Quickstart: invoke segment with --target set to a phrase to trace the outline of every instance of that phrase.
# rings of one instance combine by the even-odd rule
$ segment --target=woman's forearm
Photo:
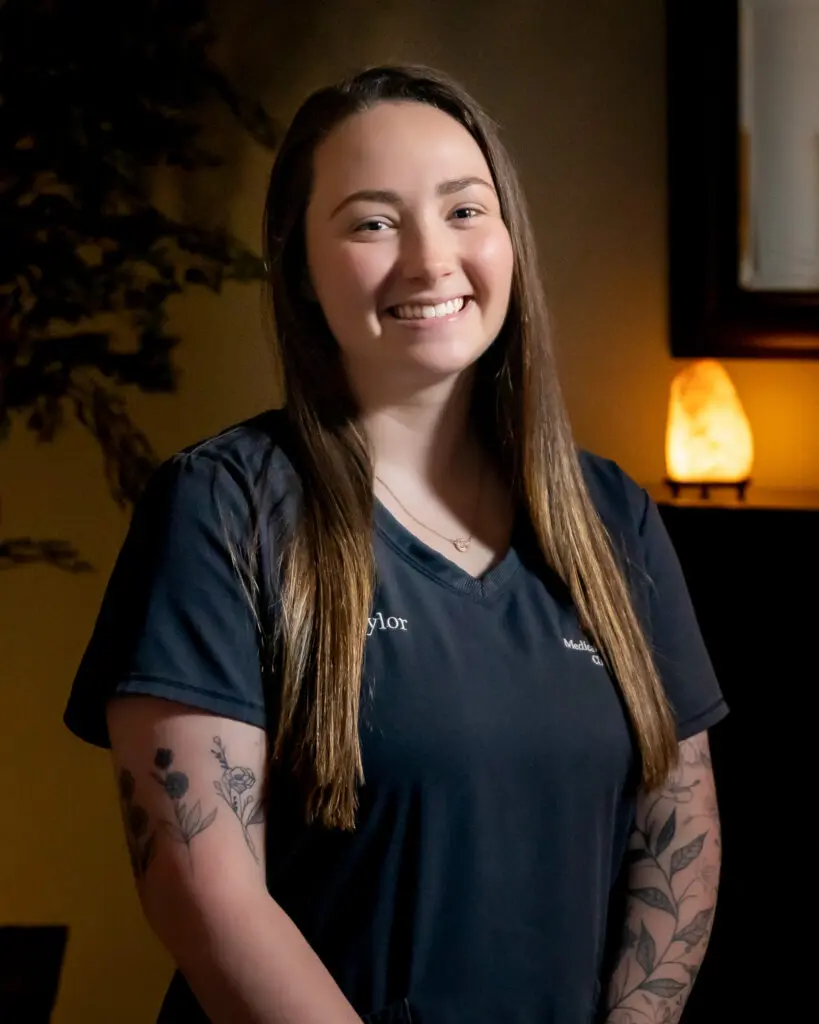
[[[635,1020],[677,1024],[706,951],[714,914],[720,867],[720,827],[706,738],[702,736],[682,743],[679,769],[664,789],[640,798],[629,851],[630,862],[625,927],[619,958],[608,987],[605,1024],[628,1024]]]
[[[311,947],[289,917],[271,898],[242,900],[234,894],[221,909],[210,904],[206,916],[194,913],[155,929],[175,960],[195,995],[213,1024],[361,1024],[361,1020]]]

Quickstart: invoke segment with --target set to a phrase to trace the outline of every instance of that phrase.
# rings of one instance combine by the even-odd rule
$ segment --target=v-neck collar
[[[480,576],[474,576],[420,539],[401,523],[376,496],[374,502],[374,526],[383,539],[400,555],[422,573],[445,586],[480,600],[490,598],[506,585],[521,564],[516,548],[517,525],[513,530],[509,548],[502,558]]]

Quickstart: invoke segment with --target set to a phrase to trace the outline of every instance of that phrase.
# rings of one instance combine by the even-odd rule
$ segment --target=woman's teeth
[[[465,305],[466,299],[462,297],[435,305],[404,305],[393,307],[392,314],[398,319],[428,319],[453,315],[461,311]]]

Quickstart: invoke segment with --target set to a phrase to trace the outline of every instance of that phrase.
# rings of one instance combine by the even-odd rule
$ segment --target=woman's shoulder
[[[250,506],[258,511],[264,506],[268,511],[299,491],[299,482],[289,455],[287,416],[283,409],[270,409],[198,440],[175,452],[158,467],[148,489],[161,490],[168,488],[177,493],[188,492],[192,497],[206,487],[217,500],[228,498],[230,504]]]
[[[597,511],[609,529],[616,529],[618,533],[628,533],[634,530],[641,531],[650,501],[647,493],[616,461],[582,449],[578,453],[581,467],[586,485]]]
[[[239,481],[245,480],[254,482],[263,477],[279,476],[288,484],[295,475],[288,453],[288,421],[284,409],[274,408],[224,428],[218,432],[193,442],[172,455],[169,461],[218,466]]]

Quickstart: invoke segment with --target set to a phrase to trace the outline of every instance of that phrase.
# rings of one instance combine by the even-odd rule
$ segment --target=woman
[[[311,1024],[351,1024],[355,1021],[448,1024],[676,1020],[708,940],[719,865],[719,830],[705,731],[726,713],[668,538],[648,497],[612,463],[575,451],[557,381],[532,234],[514,171],[488,119],[459,87],[429,69],[381,67],[311,96],[297,114],[274,164],[266,212],[267,259],[287,393],[286,405],[174,456],[157,474],[135,514],[65,714],[79,736],[112,749],[133,868],[146,917],[179,966],[159,1020]]]

